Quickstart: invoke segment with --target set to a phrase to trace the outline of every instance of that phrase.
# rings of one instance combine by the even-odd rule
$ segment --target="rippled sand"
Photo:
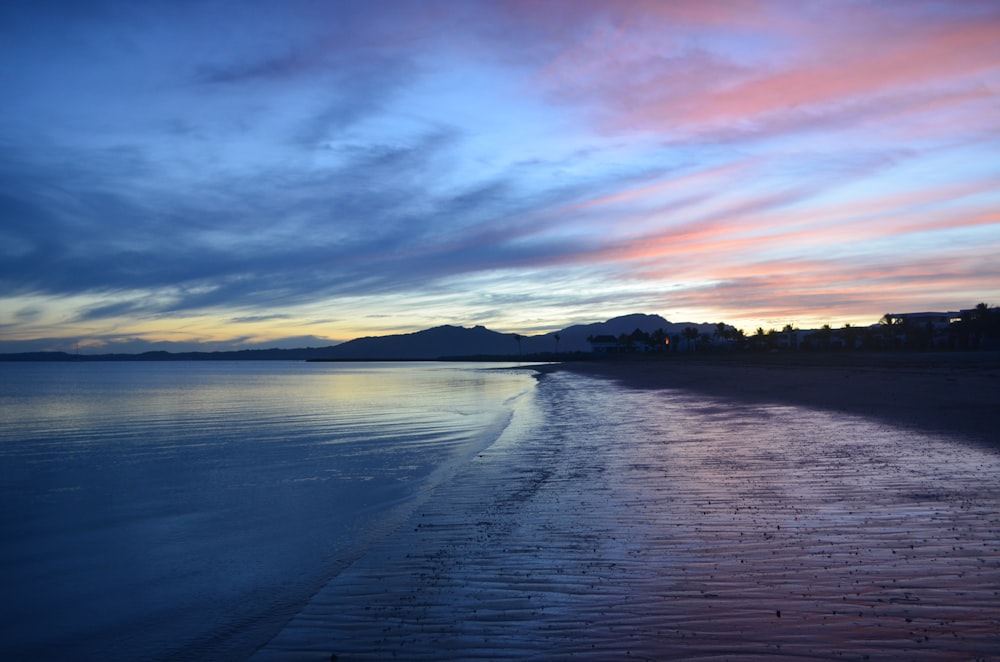
[[[757,656],[830,659],[984,659],[1000,651],[1000,453],[993,449],[865,418],[799,407],[708,398],[678,391],[628,389],[597,378],[557,372],[542,379],[533,409],[523,412],[504,436],[445,485],[401,528],[338,576],[258,655],[258,659],[566,659],[751,659]]]

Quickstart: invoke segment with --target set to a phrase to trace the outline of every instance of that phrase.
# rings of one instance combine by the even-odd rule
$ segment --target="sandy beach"
[[[409,521],[335,578],[254,658],[259,660],[446,659],[740,660],[755,659],[946,660],[995,659],[1000,645],[1000,453],[989,443],[997,381],[996,365],[897,364],[888,359],[865,365],[720,364],[707,359],[673,364],[591,363],[544,367],[536,406],[416,510]],[[949,393],[927,398],[929,386],[949,386]]]
[[[898,425],[931,431],[958,434],[986,443],[1000,445],[1000,352],[950,353],[849,353],[815,354],[805,352],[770,355],[754,354],[665,357],[658,360],[633,359],[561,363],[542,370],[569,370],[616,380],[631,387],[681,389],[753,402],[781,402],[883,419]]]

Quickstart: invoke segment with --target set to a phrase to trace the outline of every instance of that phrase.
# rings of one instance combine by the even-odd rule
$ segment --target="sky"
[[[451,324],[532,335],[630,313],[660,314],[672,322],[726,322],[745,329],[876,323],[884,313],[950,310],[1000,303],[1000,2],[970,0],[482,1],[74,1],[11,0],[0,10],[0,351],[126,351],[311,346]]]

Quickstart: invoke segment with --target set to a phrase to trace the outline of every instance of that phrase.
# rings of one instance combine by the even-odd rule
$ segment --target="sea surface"
[[[564,370],[537,375],[513,364],[217,363],[0,364],[0,624],[0,659],[151,660],[423,659],[771,659],[991,659],[1000,646],[1000,451],[956,438],[858,416],[774,403],[749,403],[674,390],[642,390]]]
[[[0,624],[0,659],[134,660],[139,659],[244,659],[270,638],[322,586],[401,521],[467,458],[491,444],[506,428],[517,405],[535,385],[530,371],[504,370],[505,364],[419,363],[167,362],[77,362],[69,363],[0,363]]]

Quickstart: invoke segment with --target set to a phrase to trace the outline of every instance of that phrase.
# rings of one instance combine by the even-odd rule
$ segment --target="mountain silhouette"
[[[685,328],[694,326],[701,333],[713,333],[715,324],[671,323],[659,315],[631,314],[596,323],[574,325],[559,331],[531,336],[519,336],[513,333],[500,333],[482,326],[466,327],[446,325],[411,333],[359,338],[329,347],[288,349],[263,349],[203,352],[181,352],[153,351],[136,354],[72,355],[62,352],[37,352],[13,354],[0,354],[0,360],[60,361],[79,360],[93,361],[132,360],[162,361],[167,360],[429,360],[462,357],[516,358],[520,356],[550,354],[557,351],[561,354],[592,351],[587,338],[596,336],[630,334],[637,329],[649,333],[661,329],[670,336],[681,334]]]
[[[496,332],[481,326],[469,328],[445,325],[413,333],[355,339],[323,350],[323,359],[370,359],[379,360],[402,359],[427,359],[482,356],[513,357],[530,354],[588,352],[592,349],[587,339],[592,336],[629,334],[637,329],[650,333],[662,328],[668,335],[680,334],[686,327],[695,326],[700,332],[709,333],[715,330],[715,324],[672,323],[658,315],[630,314],[602,322],[576,325],[554,332],[532,336],[523,336],[519,344],[517,334]],[[558,346],[555,338],[559,334]]]
[[[530,353],[555,351],[556,347],[554,337],[557,333],[560,337],[558,345],[559,352],[591,351],[591,346],[586,338],[602,335],[609,335],[617,337],[623,334],[630,334],[637,329],[649,334],[661,328],[668,336],[681,334],[685,328],[694,326],[702,333],[712,333],[715,329],[715,324],[672,323],[659,315],[638,313],[616,317],[603,322],[574,325],[562,330],[528,338],[524,343],[525,351]]]
[[[323,350],[324,358],[337,359],[402,359],[406,360],[443,358],[459,356],[498,355],[518,355],[518,349],[514,334],[505,334],[493,331],[481,326],[470,328],[446,325],[411,333],[385,336],[359,338]]]

